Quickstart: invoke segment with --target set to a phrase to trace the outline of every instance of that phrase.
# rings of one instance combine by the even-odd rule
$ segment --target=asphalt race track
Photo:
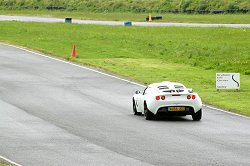
[[[179,27],[219,27],[238,28],[250,28],[250,24],[211,24],[191,23],[178,23],[150,22],[132,22],[132,25],[135,26],[151,26],[156,27],[154,26],[163,27],[161,26],[166,27],[172,26]],[[65,22],[65,19],[49,17],[28,16],[10,16],[0,15],[0,21],[13,21],[32,22],[46,22],[53,23],[53,22],[57,23],[61,23]],[[124,26],[124,22],[120,21],[106,21],[86,20],[82,20],[72,19],[72,23],[83,24],[88,24],[103,25],[120,26]]]
[[[108,165],[174,165],[193,166],[197,165],[242,166],[250,165],[250,119],[233,115],[207,108],[203,108],[203,119],[199,122],[193,122],[191,116],[181,117],[158,118],[153,121],[146,121],[143,116],[134,116],[132,112],[132,104],[131,97],[136,89],[141,91],[144,87],[99,73],[91,70],[12,47],[0,44],[0,144],[0,155],[24,166],[52,166]]]

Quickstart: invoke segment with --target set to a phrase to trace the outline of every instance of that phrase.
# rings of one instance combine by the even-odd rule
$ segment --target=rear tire
[[[141,112],[137,112],[136,103],[135,105],[135,100],[133,98],[133,107],[134,115],[141,115],[142,113]]]
[[[192,115],[193,122],[194,121],[200,121],[202,117],[202,109],[200,109],[200,110]]]
[[[145,101],[144,104],[144,115],[146,120],[153,120],[154,116],[154,115],[147,107],[147,105]]]

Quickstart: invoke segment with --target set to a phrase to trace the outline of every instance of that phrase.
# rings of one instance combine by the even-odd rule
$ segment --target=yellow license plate
[[[185,111],[185,107],[170,107],[169,111]]]

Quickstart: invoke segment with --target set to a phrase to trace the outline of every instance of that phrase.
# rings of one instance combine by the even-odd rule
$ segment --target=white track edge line
[[[91,71],[107,76],[124,81],[138,86],[145,87],[147,86],[138,83],[121,78],[106,73],[93,69],[83,66],[75,64],[74,63],[59,59],[46,55],[29,50],[26,48],[22,47],[9,44],[1,43],[1,44],[16,48],[32,53],[37,55],[41,56],[58,61],[68,64],[85,69]],[[203,104],[203,106],[222,112],[237,116],[245,118],[250,119],[250,117],[249,117],[235,113],[224,110],[211,106]]]
[[[0,159],[1,159],[7,162],[8,163],[9,163],[16,166],[21,166],[23,165],[18,164],[15,162],[11,161],[11,160],[4,157],[0,155]]]
[[[214,109],[214,110],[226,113],[237,116],[245,118],[250,119],[250,117],[249,117],[239,114],[232,112],[231,112],[221,109],[211,106],[203,104],[203,106],[208,107],[206,108]]]

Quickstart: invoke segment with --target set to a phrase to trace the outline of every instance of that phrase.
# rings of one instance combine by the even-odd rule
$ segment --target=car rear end
[[[200,98],[197,93],[195,93],[191,92],[187,89],[183,90],[172,90],[165,92],[160,93],[157,95],[155,95],[155,97],[150,104],[149,108],[152,113],[156,114],[160,114],[179,115],[191,115],[195,113],[201,109],[202,107],[202,103]]]

